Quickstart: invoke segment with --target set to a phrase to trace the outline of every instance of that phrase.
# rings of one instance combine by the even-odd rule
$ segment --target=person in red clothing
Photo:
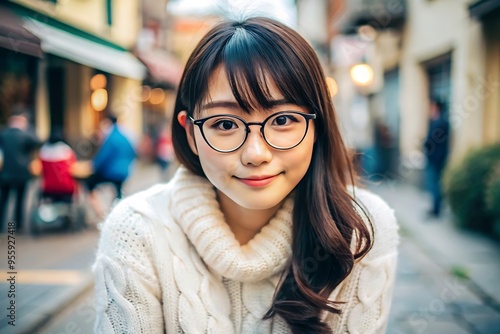
[[[41,188],[43,197],[48,197],[56,201],[61,201],[70,203],[77,186],[75,179],[71,176],[71,168],[76,161],[76,155],[69,145],[65,143],[59,131],[54,131],[47,142],[41,147],[39,155],[42,165],[42,179]]]

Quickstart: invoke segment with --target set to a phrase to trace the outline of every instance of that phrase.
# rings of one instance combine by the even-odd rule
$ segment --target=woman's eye
[[[230,130],[238,128],[235,122],[230,120],[222,120],[215,122],[213,126],[218,130]]]
[[[279,115],[272,121],[273,125],[283,126],[288,125],[293,122],[296,122],[297,120],[295,116],[293,115]]]

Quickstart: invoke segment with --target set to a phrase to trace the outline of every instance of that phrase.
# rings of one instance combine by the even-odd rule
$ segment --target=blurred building
[[[328,23],[330,31],[330,69],[334,78],[338,83],[338,93],[334,100],[342,125],[347,144],[362,155],[361,167],[366,174],[375,175],[386,175],[396,173],[398,168],[400,135],[400,117],[401,111],[399,103],[399,65],[401,49],[401,34],[407,15],[406,3],[402,0],[375,0],[371,1],[356,0],[337,2]]]
[[[308,1],[306,0],[296,0],[297,15],[297,31],[310,42],[324,65],[328,65],[329,53],[329,42],[330,38],[328,26],[329,13],[328,9],[332,5],[340,3],[327,0]]]
[[[482,140],[484,143],[500,142],[500,37],[500,0],[482,0],[472,3],[469,7],[469,13],[472,19],[480,23],[480,41],[484,50],[484,73],[483,77],[487,80],[480,81],[474,92],[478,99],[483,99],[483,130],[484,132]]]
[[[32,113],[34,109],[35,97],[37,82],[38,63],[43,58],[43,52],[41,48],[41,40],[25,28],[21,19],[11,11],[0,5],[0,126],[5,124],[9,115],[17,110],[22,109]]]
[[[200,40],[214,25],[222,20],[222,17],[211,13],[204,15],[188,15],[190,16],[177,15],[173,17],[172,32],[172,39],[171,43],[172,51],[176,56],[184,64],[186,63],[190,55]]]
[[[375,151],[382,152],[382,166],[377,162],[374,171],[389,177],[405,178],[419,183],[425,162],[422,152],[422,143],[427,131],[430,99],[437,99],[444,102],[446,115],[452,127],[451,142],[451,162],[458,160],[471,148],[500,140],[500,39],[500,0],[459,0],[455,1],[435,0],[349,0],[336,5],[339,10],[336,15],[330,15],[328,26],[333,32],[330,41],[330,70],[338,84],[339,91],[334,101],[346,128],[346,135],[353,146],[362,150],[371,146]]]
[[[109,109],[119,115],[122,123],[136,133],[142,132],[142,104],[141,100],[142,82],[146,75],[146,67],[129,51],[135,44],[138,33],[141,28],[140,5],[139,0],[131,0],[118,4],[110,0],[58,1],[13,0],[2,3],[2,12],[10,18],[12,24],[6,25],[2,19],[3,28],[2,37],[10,41],[10,46],[1,43],[2,62],[7,64],[2,70],[2,87],[9,89],[15,87],[4,78],[16,77],[29,78],[30,99],[26,99],[39,135],[46,137],[51,129],[58,127],[63,129],[68,140],[75,145],[79,154],[85,156],[94,132],[105,109]],[[32,47],[27,51],[17,46],[24,45],[27,38]],[[5,106],[1,113],[12,113],[12,106]],[[18,67],[24,67],[24,74],[19,75]],[[25,65],[20,62],[20,58],[26,58]]]
[[[144,138],[142,156],[154,160],[154,145],[159,132],[170,123],[175,101],[176,90],[182,74],[182,67],[180,61],[172,54],[172,34],[173,20],[167,11],[168,0],[143,0],[141,11],[143,24],[139,34],[134,52],[146,66],[148,70],[142,86],[141,97],[143,113],[142,122]]]
[[[429,98],[437,98],[445,102],[445,110],[452,126],[451,151],[452,162],[462,157],[470,148],[483,145],[489,142],[500,140],[500,120],[499,115],[500,99],[500,53],[498,36],[500,19],[500,1],[439,1],[425,2],[413,0],[409,2],[409,17],[404,30],[402,54],[400,65],[402,79],[400,101],[402,107],[401,120],[401,131],[405,134],[401,142],[401,149],[407,154],[411,154],[425,134],[427,127],[427,116]],[[473,7],[483,8],[482,13],[478,8],[474,14]]]

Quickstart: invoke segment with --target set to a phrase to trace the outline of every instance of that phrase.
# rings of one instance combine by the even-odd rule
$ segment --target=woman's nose
[[[270,162],[272,158],[272,148],[267,144],[259,130],[256,128],[251,130],[242,148],[241,160],[244,165],[253,165],[258,166],[266,162]]]

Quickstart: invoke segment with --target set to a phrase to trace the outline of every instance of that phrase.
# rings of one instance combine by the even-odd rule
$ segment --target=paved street
[[[92,283],[92,277],[90,273],[90,267],[94,257],[95,247],[99,232],[94,227],[82,232],[45,235],[39,238],[23,235],[16,236],[17,273],[16,290],[16,327],[9,326],[3,313],[0,328],[1,333],[31,333],[33,323],[39,324],[49,320],[53,313],[58,312],[80,294],[85,292]],[[9,301],[6,290],[4,260],[2,258],[2,279],[0,300],[4,314],[4,305],[8,305]],[[5,237],[2,235],[2,254],[6,254]]]
[[[424,193],[410,186],[398,183],[388,183],[370,187],[377,192],[395,209],[402,235],[395,290],[388,329],[388,333],[398,334],[403,333],[478,333],[491,334],[500,332],[500,294],[498,282],[500,275],[500,248],[497,243],[481,235],[458,230],[452,224],[449,212],[445,212],[443,218],[430,220],[425,218],[424,214],[429,206],[430,198]]]

